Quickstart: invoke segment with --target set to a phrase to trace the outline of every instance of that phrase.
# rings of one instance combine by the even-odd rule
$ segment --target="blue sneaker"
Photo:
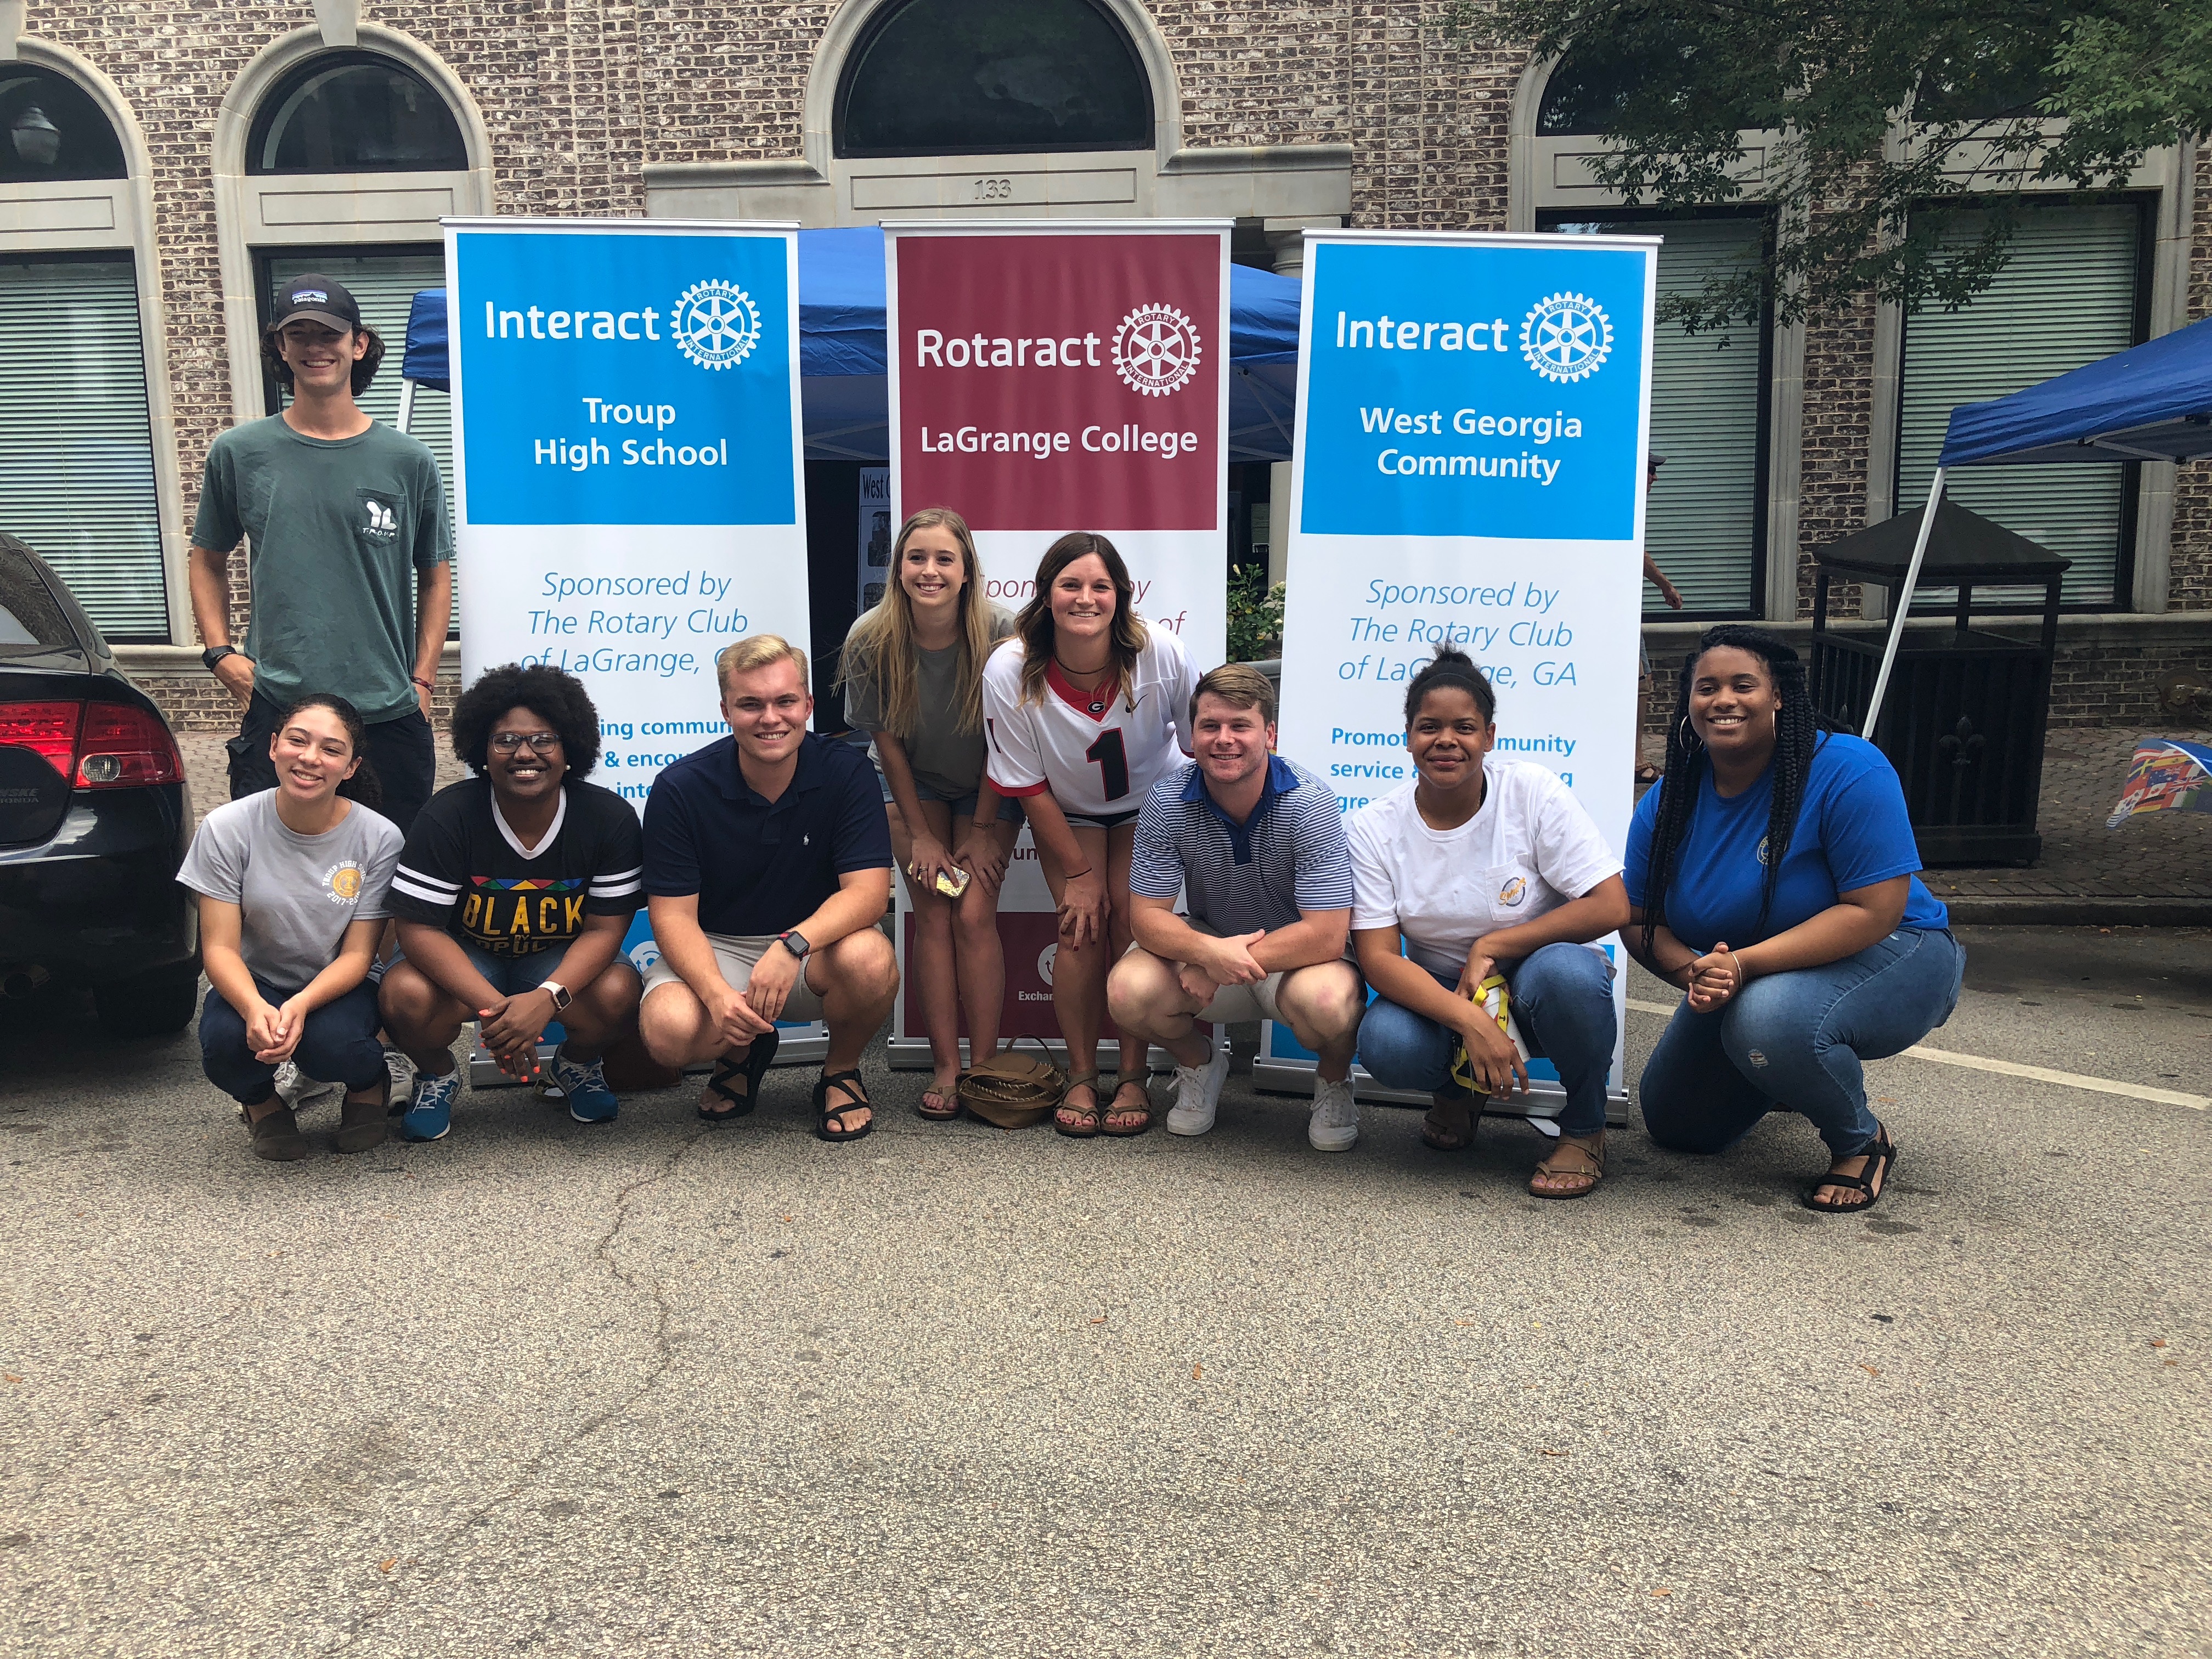
[[[401,1132],[406,1141],[429,1142],[443,1138],[450,1133],[452,1109],[460,1085],[459,1068],[440,1078],[418,1073],[413,1103],[401,1120]]]
[[[551,1057],[550,1070],[568,1103],[570,1116],[579,1122],[593,1123],[612,1121],[617,1115],[620,1102],[605,1083],[602,1060],[584,1065],[568,1059],[557,1049]]]

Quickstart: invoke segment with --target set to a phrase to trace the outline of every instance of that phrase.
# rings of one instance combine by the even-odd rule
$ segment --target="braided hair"
[[[1691,727],[1687,714],[1698,664],[1704,655],[1717,647],[1739,649],[1762,659],[1780,702],[1776,716],[1776,744],[1771,764],[1771,792],[1758,930],[1763,938],[1784,861],[1799,816],[1815,749],[1826,724],[1814,708],[1803,664],[1794,648],[1766,630],[1738,624],[1722,624],[1705,630],[1680,671],[1676,702],[1668,730],[1666,763],[1644,879],[1644,946],[1649,952],[1657,928],[1665,923],[1665,899],[1675,872],[1676,857],[1694,808],[1701,769],[1708,764],[1705,744]]]

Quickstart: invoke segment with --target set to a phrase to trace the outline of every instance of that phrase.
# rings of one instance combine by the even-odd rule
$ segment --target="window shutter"
[[[169,623],[134,264],[125,257],[0,262],[0,529],[21,538],[53,566],[104,634],[118,641],[167,641]]]
[[[1764,411],[1762,327],[1741,321],[1723,329],[1690,334],[1675,322],[1659,325],[1653,366],[1652,445],[1667,458],[1651,492],[1646,526],[1646,550],[1683,595],[1686,611],[1741,616],[1756,615],[1759,553],[1763,534],[1764,505],[1760,494]],[[1756,264],[1762,225],[1756,219],[1733,217],[1707,220],[1645,222],[1607,227],[1632,234],[1662,234],[1657,286],[1661,296],[1700,291],[1711,277]],[[1655,586],[1642,587],[1646,617],[1671,616]]]
[[[2134,204],[2040,208],[2023,215],[2008,261],[1990,288],[1954,311],[1926,310],[1906,319],[1901,378],[1897,510],[1917,513],[1923,504],[1953,407],[2002,397],[2136,344],[2141,218]],[[2136,469],[2115,464],[1965,467],[1947,477],[1946,495],[2074,562],[2061,590],[2065,604],[2087,607],[2114,606],[2126,496]],[[2041,589],[1978,589],[1975,603],[2039,604]],[[1979,232],[1972,221],[1957,225],[1946,240],[1969,246]],[[1952,603],[1953,590],[1929,590],[1930,606]]]

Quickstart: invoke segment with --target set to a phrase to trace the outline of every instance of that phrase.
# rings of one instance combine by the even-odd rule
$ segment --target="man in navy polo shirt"
[[[1200,1135],[1212,1128],[1230,1057],[1224,1025],[1263,1018],[1284,1022],[1319,1058],[1309,1142],[1319,1151],[1346,1151],[1358,1140],[1358,1115],[1348,1076],[1365,1000],[1359,973],[1345,955],[1353,889],[1347,841],[1335,794],[1313,774],[1275,756],[1275,693],[1269,680],[1248,665],[1226,665],[1201,678],[1191,699],[1195,758],[1152,787],[1139,812],[1130,875],[1133,945],[1109,976],[1109,1010],[1119,1029],[1165,1048],[1178,1061],[1176,1103],[1165,1120],[1170,1133]],[[1173,911],[1177,891],[1187,894],[1188,919]],[[1211,1036],[1196,1031],[1195,1019],[1212,1023]]]
[[[776,1021],[827,1019],[830,1050],[814,1093],[817,1136],[829,1140],[858,1139],[874,1127],[857,1063],[864,1047],[891,1012],[899,972],[890,945],[877,927],[889,898],[893,854],[876,776],[862,752],[806,731],[812,708],[804,653],[777,635],[759,634],[732,643],[717,660],[722,712],[733,732],[661,772],[644,811],[644,884],[659,960],[646,973],[639,1027],[647,1048],[661,1064],[682,1067],[712,1060],[714,1070],[697,1107],[701,1118],[718,1122],[751,1112],[777,1046]]]

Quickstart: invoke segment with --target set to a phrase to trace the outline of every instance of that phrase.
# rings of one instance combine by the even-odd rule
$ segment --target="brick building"
[[[823,0],[775,6],[702,0],[520,0],[471,8],[413,0],[0,0],[0,521],[61,568],[139,678],[185,724],[216,730],[234,718],[198,665],[183,574],[187,536],[206,447],[225,426],[276,407],[255,346],[270,290],[303,269],[339,274],[391,336],[413,289],[439,283],[441,215],[759,216],[827,226],[931,214],[1234,216],[1240,260],[1294,271],[1305,225],[1661,230],[1662,285],[1746,257],[1759,231],[1754,210],[1649,223],[1594,185],[1589,118],[1556,66],[1474,48],[1443,29],[1443,0]],[[1998,287],[1960,312],[1909,317],[1872,301],[1836,323],[1662,340],[1654,441],[1671,458],[1652,499],[1652,548],[1689,597],[1688,617],[1754,617],[1802,626],[1812,549],[1920,501],[1950,404],[2003,393],[2212,312],[2212,159],[2188,149],[2150,155],[2126,189],[2037,209]],[[2150,721],[2152,682],[2170,668],[2212,665],[2212,465],[1990,471],[1954,479],[1954,495],[2073,558],[2053,716],[2061,722]],[[1239,481],[1242,547],[1264,544],[1273,477],[1258,466]],[[1647,592],[1654,659],[1675,661],[1698,622],[1674,618]],[[443,397],[423,397],[414,428],[443,451]],[[811,471],[809,494],[855,489],[851,466]],[[398,375],[387,370],[369,402],[388,415]]]

